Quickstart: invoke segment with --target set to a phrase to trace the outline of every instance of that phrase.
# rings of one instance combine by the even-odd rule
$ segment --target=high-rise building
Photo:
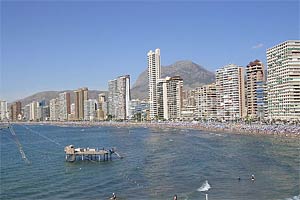
[[[71,121],[75,120],[75,103],[72,103],[70,106],[70,114],[68,116],[68,120]]]
[[[181,118],[182,102],[182,92],[183,82],[182,78],[179,77],[181,76],[176,76],[172,77],[167,77],[163,79],[158,79],[157,88],[157,99],[158,119],[172,120],[176,120]]]
[[[46,105],[42,106],[40,104],[41,110],[41,121],[44,121],[49,120],[50,116],[50,110],[49,106]]]
[[[217,104],[217,113],[218,119],[223,120],[237,120],[246,117],[245,96],[244,70],[243,68],[233,64],[229,64],[221,68],[216,71],[216,82]]]
[[[267,49],[267,58],[268,72],[267,77],[268,109],[268,113],[269,119],[278,120],[276,119],[293,121],[300,120],[300,40],[289,40],[275,46],[271,48]]]
[[[154,53],[152,50],[149,51],[147,55],[148,67],[148,75],[149,93],[150,117],[152,120],[157,118],[158,116],[157,97],[157,87],[158,79],[162,78],[161,77],[161,68],[160,53],[160,49],[156,49]]]
[[[71,115],[72,113],[75,117],[75,103],[72,103],[70,107],[71,109],[70,108],[71,111]]]
[[[64,121],[68,120],[68,116],[71,112],[70,107],[70,93],[66,92],[62,92],[64,93],[60,93],[59,96],[58,101],[59,99],[59,117],[60,121]]]
[[[39,119],[38,113],[39,103],[35,101],[34,101],[30,103],[29,106],[29,120],[32,121],[38,121]]]
[[[122,119],[128,119],[129,117],[129,104],[131,99],[130,90],[130,76],[128,75],[124,75],[126,76],[122,76],[118,77],[118,84],[117,82],[118,88],[118,110],[118,114],[117,118]]]
[[[40,121],[44,121],[49,120],[50,114],[49,106],[45,104],[47,103],[45,102],[47,101],[43,100],[39,102],[38,101],[37,112],[37,120]]]
[[[97,109],[97,100],[95,99],[88,99],[90,100],[85,100],[84,103],[84,120],[90,121],[94,121],[96,119],[97,111],[96,113]]]
[[[117,93],[117,79],[113,79],[115,80],[109,80],[108,85],[108,115],[111,115],[112,118],[115,118],[117,115],[116,111],[117,111],[116,107],[117,107],[118,94]]]
[[[98,104],[97,115],[97,119],[101,121],[104,120],[107,113],[107,107],[106,109],[107,104],[106,101],[106,97],[104,93],[102,93],[98,95]]]
[[[149,110],[149,103],[145,101],[142,101],[138,99],[134,99],[130,101],[130,106],[129,110],[130,114],[129,113],[129,118],[137,121],[141,121],[146,119],[146,115],[147,115],[146,111]]]
[[[217,98],[216,87],[215,83],[207,85],[206,85],[196,88],[195,97],[196,95],[196,105],[195,116],[199,119],[213,120],[217,119]]]
[[[24,106],[23,109],[23,118],[25,121],[29,121],[30,119],[30,104],[28,104]]]
[[[101,103],[105,102],[106,101],[106,97],[105,93],[100,93],[98,96],[98,102]]]
[[[97,111],[97,120],[99,121],[103,121],[105,118],[104,111],[102,109],[98,108]]]
[[[8,119],[8,115],[7,102],[3,100],[0,100],[0,121],[7,119]]]
[[[10,113],[11,121],[17,121],[22,119],[21,106],[22,108],[21,103],[22,102],[18,101],[16,102],[11,105],[11,109]]]
[[[118,119],[128,119],[129,117],[129,113],[130,93],[130,76],[128,75],[123,75],[125,76],[120,76],[116,79],[112,80],[110,80],[108,84],[109,88],[108,95],[108,104],[109,102],[108,108],[108,112],[113,118]]]
[[[75,120],[83,120],[84,118],[84,101],[87,100],[88,100],[88,88],[81,88],[75,91]]]
[[[50,119],[51,121],[55,121],[59,120],[60,106],[58,98],[54,98],[56,99],[51,99],[49,104],[50,114]]]
[[[183,98],[183,107],[185,107],[196,106],[195,95],[196,90],[184,90],[182,94]]]
[[[183,98],[183,105],[181,113],[181,119],[185,121],[190,121],[194,119],[195,118],[196,110],[196,90],[192,89],[194,90],[184,90],[182,94]]]
[[[262,120],[266,117],[267,111],[267,102],[266,85],[264,69],[263,63],[258,60],[254,60],[256,61],[251,62],[247,65],[246,72],[246,93],[247,99],[246,103],[247,111],[247,117],[251,119],[258,120]]]

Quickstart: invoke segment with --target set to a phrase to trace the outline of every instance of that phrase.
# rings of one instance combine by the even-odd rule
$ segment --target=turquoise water
[[[278,200],[299,199],[300,181],[300,174],[299,139],[294,139],[221,134],[209,133],[195,130],[132,128],[102,127],[65,127],[42,125],[13,125],[16,133],[30,164],[26,164],[22,158],[13,137],[8,130],[0,131],[1,156],[0,199],[94,199],[107,199],[114,191],[119,199],[151,199],[155,200],[166,199],[171,199],[175,193],[180,199],[205,199],[205,192],[199,192],[200,187],[207,181],[211,187],[207,193],[210,200],[239,200],[243,199],[252,200]],[[105,148],[116,147],[118,152],[125,158],[121,159],[114,157],[113,161],[103,162],[80,161],[72,163],[65,162],[64,146],[72,144],[78,147],[94,147]],[[250,179],[251,174],[255,175],[256,179],[253,183]],[[238,177],[242,178],[238,182]]]

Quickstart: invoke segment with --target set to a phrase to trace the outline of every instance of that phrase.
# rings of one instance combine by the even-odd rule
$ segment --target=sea
[[[0,199],[30,200],[34,199],[57,200],[64,199],[69,200],[92,200],[109,199],[114,192],[119,200],[171,200],[175,194],[179,200],[205,200],[207,194],[207,199],[212,200],[300,200],[300,151],[299,138],[288,138],[269,136],[244,135],[208,132],[196,130],[165,128],[127,127],[103,127],[99,126],[91,127],[43,125],[17,124],[13,126],[15,136],[7,129],[0,130],[1,159],[0,194]],[[114,156],[111,161],[105,161],[78,160],[74,162],[65,162],[65,156],[64,147],[71,144],[77,147],[115,149],[124,159]],[[255,175],[255,181],[250,180],[251,175]],[[20,153],[24,152],[25,157]]]

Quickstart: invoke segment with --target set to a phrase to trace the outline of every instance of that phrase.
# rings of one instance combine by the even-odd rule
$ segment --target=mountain
[[[191,61],[184,60],[186,61],[179,61],[171,65],[167,66],[162,66],[161,71],[162,69],[161,76],[162,78],[168,76],[172,77],[173,76],[180,75],[183,80],[184,89],[193,89],[204,84],[212,83],[215,79],[215,76],[213,72],[207,70],[203,67]],[[74,103],[74,90],[65,90],[63,91],[48,91],[40,92],[19,100],[22,104],[22,106],[26,105],[34,101],[40,101],[45,100],[47,105],[51,99],[57,98],[59,93],[64,92],[70,92],[71,98],[71,102]],[[135,98],[144,99],[148,98],[148,84],[147,69],[140,74],[137,80],[133,86],[131,90],[131,95],[132,99],[137,99]],[[98,94],[103,93],[107,95],[107,91],[89,90],[89,99],[98,99]]]
[[[189,90],[189,89],[193,89],[197,87],[202,85],[207,84],[214,82],[215,78],[215,74],[212,72],[207,70],[203,67],[193,62],[188,60],[183,60],[185,61],[179,61],[171,65],[167,66],[162,66],[161,71],[161,77],[163,78],[167,76],[171,76],[170,77],[174,76],[179,75],[183,80],[184,89]],[[147,68],[145,71],[140,74],[136,81],[131,90],[131,93],[132,99],[138,98],[140,99],[144,99],[148,98],[148,77],[147,72],[148,74]]]
[[[58,98],[59,93],[65,92],[69,92],[70,94],[71,99],[71,103],[74,103],[75,93],[74,95],[74,90],[65,90],[63,91],[46,91],[40,92],[19,100],[17,101],[21,101],[22,105],[22,107],[32,102],[33,101],[40,101],[45,100],[48,105],[51,99]],[[88,98],[91,99],[98,99],[98,94],[103,93],[107,93],[107,91],[89,90],[88,93]]]

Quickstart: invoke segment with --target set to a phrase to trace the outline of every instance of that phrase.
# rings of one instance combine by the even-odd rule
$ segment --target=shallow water
[[[31,164],[26,164],[22,158],[12,135],[6,130],[0,132],[1,154],[1,176],[0,199],[107,199],[114,191],[120,199],[171,199],[175,193],[181,199],[204,199],[207,192],[209,199],[218,200],[239,200],[243,199],[264,200],[271,200],[299,199],[300,181],[300,174],[299,139],[266,137],[209,133],[196,130],[165,129],[147,128],[87,127],[64,127],[43,125],[14,125],[14,129],[26,155]],[[108,148],[115,147],[124,159],[114,157],[113,161],[104,162],[79,161],[72,163],[65,162],[64,146],[72,144],[78,147],[104,147]],[[207,181],[211,188],[206,192],[200,192]],[[250,179],[251,174],[255,175],[256,179],[253,183]],[[238,182],[238,177],[242,178]]]

